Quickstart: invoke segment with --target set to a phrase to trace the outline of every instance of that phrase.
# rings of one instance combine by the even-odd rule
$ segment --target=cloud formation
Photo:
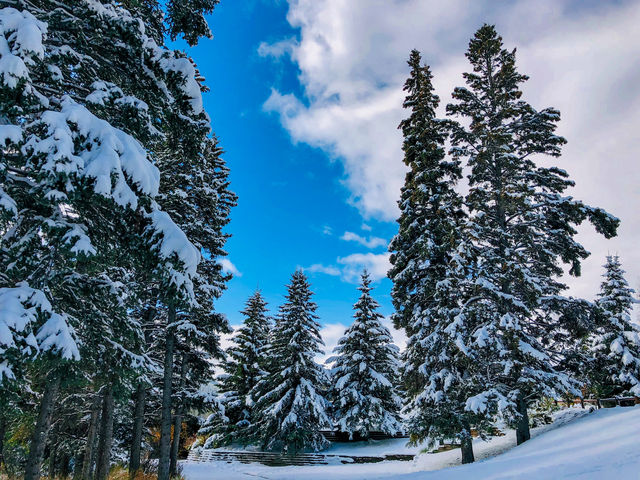
[[[303,142],[322,149],[342,163],[351,201],[365,217],[391,221],[398,215],[396,203],[405,174],[398,123],[406,115],[401,107],[404,96],[402,86],[407,74],[406,59],[412,47],[420,49],[426,62],[433,66],[434,82],[443,104],[449,103],[452,87],[463,84],[462,72],[469,70],[464,55],[469,38],[483,22],[495,23],[508,48],[518,47],[518,69],[532,78],[524,87],[525,98],[537,108],[558,107],[563,115],[559,130],[569,141],[560,160],[540,159],[541,163],[553,163],[569,171],[577,186],[569,193],[589,204],[604,207],[623,221],[618,238],[608,241],[597,235],[589,225],[579,227],[579,239],[593,255],[585,263],[581,279],[567,279],[574,293],[591,299],[598,289],[605,256],[608,252],[620,254],[632,286],[640,286],[640,254],[635,244],[640,232],[640,215],[636,214],[640,199],[640,161],[636,158],[640,149],[640,61],[640,1],[584,2],[565,0],[517,1],[505,3],[453,0],[289,0],[288,22],[299,31],[299,38],[261,47],[264,54],[275,56],[289,55],[300,71],[299,80],[305,94],[301,97],[273,89],[263,108],[276,114],[294,142]]]
[[[339,276],[343,281],[356,284],[359,283],[361,275],[366,268],[373,282],[385,278],[390,267],[389,257],[391,256],[387,252],[379,254],[369,252],[367,253],[356,253],[343,257],[337,257],[335,265],[314,264],[308,267],[303,268],[304,271],[312,273],[320,273],[333,276]]]
[[[327,266],[320,264],[314,264],[310,266],[302,268],[304,271],[312,273],[321,273],[332,276],[341,276],[341,270],[334,266]]]
[[[220,262],[221,265],[224,272],[231,273],[233,276],[238,277],[242,277],[242,274],[232,262],[227,258],[221,258],[219,262]]]
[[[371,249],[387,245],[387,241],[385,239],[378,237],[370,237],[366,238],[357,234],[352,232],[346,231],[341,237],[342,240],[349,241],[353,241],[359,243],[359,244]]]

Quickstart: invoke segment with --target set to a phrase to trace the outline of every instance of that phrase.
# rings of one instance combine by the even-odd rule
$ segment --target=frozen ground
[[[477,463],[449,468],[460,463],[459,449],[443,453],[419,455],[413,462],[392,461],[373,464],[311,466],[305,467],[272,467],[234,463],[216,462],[204,464],[183,463],[186,480],[284,479],[349,480],[396,479],[403,480],[533,479],[538,480],[551,479],[558,480],[611,479],[640,480],[640,407],[605,409],[589,414],[580,409],[563,410],[552,425],[534,429],[532,440],[515,448],[515,432],[509,431],[505,437],[494,438],[489,443],[478,439],[474,442]],[[328,454],[367,455],[414,453],[420,449],[405,447],[405,439],[375,442],[337,445],[324,452]]]

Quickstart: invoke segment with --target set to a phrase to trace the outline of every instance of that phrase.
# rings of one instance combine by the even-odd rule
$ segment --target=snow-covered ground
[[[515,448],[515,433],[510,431],[503,437],[497,437],[488,442],[476,439],[473,445],[477,460],[475,464],[460,466],[460,449],[434,454],[421,454],[412,462],[391,461],[373,464],[308,466],[304,467],[268,467],[264,465],[217,462],[203,464],[183,463],[186,480],[231,480],[256,478],[289,480],[298,479],[364,480],[383,479],[416,480],[430,479],[445,480],[492,479],[545,479],[564,480],[593,479],[640,480],[640,405],[633,408],[604,409],[589,414],[582,409],[568,409],[558,415],[554,424],[534,429],[532,440]],[[391,440],[378,442],[335,445],[324,453],[333,454],[377,456],[387,454],[416,453],[421,449],[405,447],[406,440]]]

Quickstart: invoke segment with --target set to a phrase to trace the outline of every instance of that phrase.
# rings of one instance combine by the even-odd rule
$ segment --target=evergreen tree
[[[410,75],[405,84],[406,98],[403,106],[410,111],[409,117],[402,121],[404,161],[409,168],[401,194],[399,231],[390,244],[392,270],[388,273],[393,282],[392,297],[396,311],[393,317],[396,327],[405,329],[408,337],[407,346],[403,354],[403,385],[406,392],[406,422],[414,444],[427,440],[434,442],[443,438],[456,438],[461,442],[463,464],[473,461],[470,426],[487,428],[487,422],[464,408],[467,398],[482,391],[482,386],[475,382],[470,370],[473,362],[464,346],[474,329],[467,318],[459,316],[464,280],[469,274],[468,265],[473,262],[463,239],[465,215],[462,208],[462,197],[454,190],[462,174],[459,159],[446,157],[444,147],[449,131],[449,122],[435,117],[440,98],[433,92],[432,75],[428,66],[421,65],[420,53],[414,50],[409,58]]]
[[[627,393],[640,396],[640,338],[638,327],[631,323],[630,315],[634,301],[633,289],[629,288],[618,256],[607,256],[604,276],[597,302],[599,309],[599,320],[589,336],[588,344],[592,359],[587,368],[590,386],[600,398]]]
[[[346,331],[334,351],[338,355],[327,362],[336,361],[332,370],[332,386],[331,397],[333,401],[334,421],[342,432],[348,433],[351,439],[356,432],[361,438],[368,438],[371,431],[379,431],[393,435],[402,430],[402,426],[399,411],[402,403],[393,383],[397,379],[398,367],[398,348],[394,345],[390,332],[381,322],[383,317],[378,311],[379,305],[371,296],[371,281],[367,272],[364,271],[359,289],[362,293],[354,308],[354,322]]]
[[[167,331],[168,338],[173,336],[175,353],[182,351],[182,360],[175,390],[172,394],[175,403],[173,423],[173,432],[180,432],[184,413],[203,399],[198,394],[200,387],[207,384],[213,375],[212,364],[224,357],[219,345],[219,334],[231,332],[225,316],[214,311],[214,301],[221,295],[230,276],[223,272],[218,258],[226,255],[224,245],[228,237],[223,231],[229,220],[229,214],[236,201],[236,196],[229,189],[228,171],[215,137],[210,138],[205,136],[209,131],[208,123],[202,124],[201,120],[191,120],[195,125],[185,124],[185,115],[177,115],[171,121],[175,124],[166,137],[168,141],[159,163],[161,172],[170,178],[161,191],[163,209],[169,211],[187,237],[203,254],[198,266],[194,280],[194,293],[198,303],[184,308],[177,312],[176,320]],[[179,436],[174,433],[170,451],[169,474],[175,476]],[[163,421],[165,436],[167,440],[171,432]],[[165,348],[165,356],[171,352]]]
[[[474,34],[466,55],[474,70],[464,74],[468,87],[457,87],[452,95],[457,102],[446,107],[449,114],[463,118],[468,126],[456,125],[452,134],[453,158],[466,158],[471,171],[466,205],[470,216],[465,235],[469,240],[467,250],[473,258],[472,272],[465,280],[463,307],[458,318],[473,322],[472,334],[463,345],[474,364],[473,376],[484,387],[482,392],[468,398],[465,409],[476,414],[497,411],[517,425],[517,442],[521,443],[529,438],[528,403],[538,398],[575,390],[575,385],[567,375],[557,370],[560,353],[549,348],[554,334],[560,330],[575,331],[580,320],[566,313],[574,308],[575,300],[561,296],[566,287],[558,278],[563,273],[562,264],[568,264],[570,275],[580,275],[580,262],[589,254],[575,239],[575,226],[588,219],[607,239],[615,234],[619,221],[599,208],[592,208],[566,195],[565,190],[573,185],[565,171],[555,167],[540,167],[534,162],[537,155],[558,157],[565,139],[554,133],[561,114],[556,109],[548,108],[538,111],[521,99],[522,93],[518,86],[529,78],[516,71],[515,52],[506,50],[493,26],[484,25]]]
[[[306,277],[303,272],[298,270],[293,275],[288,287],[287,302],[281,306],[267,351],[268,361],[267,374],[256,387],[255,421],[251,436],[258,439],[263,449],[292,453],[308,450],[318,451],[326,447],[329,443],[318,430],[331,427],[327,412],[327,402],[323,394],[326,387],[326,375],[323,368],[314,361],[314,356],[322,352],[319,346],[323,345],[315,312],[318,306],[312,301],[312,293]]]
[[[180,128],[191,134],[189,156],[175,157],[198,178],[197,195],[208,193],[215,205],[213,221],[198,224],[204,236],[226,224],[225,204],[231,199],[225,183],[226,171],[214,139],[209,139],[208,117],[202,108],[201,89],[194,64],[182,53],[163,48],[165,26],[159,4],[152,0],[137,2],[41,2],[12,2],[10,7],[0,9],[0,178],[0,288],[27,311],[16,335],[29,341],[32,348],[12,357],[12,375],[23,375],[25,363],[39,353],[30,379],[42,396],[25,477],[37,478],[55,400],[66,395],[67,383],[83,379],[91,384],[84,398],[92,398],[94,389],[103,397],[103,410],[96,476],[105,477],[109,467],[114,414],[132,386],[132,377],[151,365],[141,324],[133,314],[150,272],[157,290],[168,293],[158,308],[206,309],[219,293],[225,277],[215,259],[226,236],[222,234],[194,246],[166,210],[158,168],[153,164],[169,141],[168,132],[181,120]],[[197,325],[210,332],[191,342],[195,350],[219,353],[217,334],[227,323],[216,313]],[[194,44],[203,28],[192,29],[172,7],[165,20],[171,27],[171,35],[182,35]],[[200,19],[216,2],[191,2],[188,10]],[[215,166],[206,171],[193,161],[198,155]],[[212,254],[210,267],[204,266],[199,249]],[[205,212],[200,218],[212,218],[204,202],[197,205]],[[68,360],[80,357],[85,361],[70,368]],[[214,272],[215,278],[206,276],[206,270]]]
[[[254,401],[251,395],[259,381],[266,373],[266,348],[271,327],[271,321],[267,314],[267,304],[260,292],[256,291],[247,301],[245,309],[241,312],[245,317],[244,323],[235,333],[232,344],[226,351],[226,359],[222,366],[224,373],[218,377],[218,390],[220,394],[220,402],[224,407],[224,418],[216,414],[204,425],[200,435],[206,436],[205,447],[228,444],[237,441],[247,444],[249,440],[247,435],[254,420],[252,412]]]

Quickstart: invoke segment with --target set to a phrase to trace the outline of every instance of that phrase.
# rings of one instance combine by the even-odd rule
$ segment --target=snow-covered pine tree
[[[39,19],[24,9],[5,8],[0,11],[3,40],[9,42],[11,51],[3,51],[3,56],[13,57],[7,65],[20,68],[3,70],[3,90],[11,91],[16,101],[9,109],[2,130],[17,133],[3,142],[8,154],[2,157],[10,174],[3,179],[2,190],[8,193],[16,208],[1,242],[4,279],[9,287],[19,284],[27,288],[36,287],[60,314],[55,325],[49,324],[40,334],[48,333],[50,339],[41,345],[53,350],[74,349],[75,355],[65,357],[78,359],[77,334],[85,345],[90,345],[99,353],[91,341],[98,339],[100,346],[116,347],[125,343],[107,334],[111,331],[128,338],[130,329],[117,328],[117,322],[128,327],[120,289],[112,279],[131,250],[122,244],[123,226],[130,223],[139,197],[151,193],[155,170],[134,138],[91,113],[83,104],[88,90],[84,88],[78,62],[74,63],[74,82],[65,85],[69,57],[79,54],[70,46],[75,43],[58,28],[65,9],[54,14],[46,9],[33,9]],[[33,434],[25,478],[37,478],[53,404],[61,383],[77,374],[77,370],[68,366],[63,353],[61,361],[40,355],[37,368],[32,370],[43,390],[39,414]],[[108,318],[114,329],[102,331],[98,337],[85,336],[101,318]],[[129,114],[133,126],[139,119],[134,106]],[[65,39],[70,40],[66,50],[61,46]],[[121,315],[111,316],[118,308]],[[110,348],[118,355],[125,352]]]
[[[618,256],[609,255],[606,259],[604,278],[597,301],[599,318],[594,329],[589,336],[587,344],[592,358],[587,367],[589,386],[598,397],[606,397],[614,395],[629,394],[640,396],[640,335],[638,327],[632,323],[630,317],[632,306],[636,301],[633,297],[634,290],[630,288],[627,282]]]
[[[72,324],[77,317],[95,327],[115,311],[118,315],[99,336],[86,336],[81,342],[93,346],[96,341],[112,355],[102,359],[103,378],[121,378],[122,369],[138,368],[143,335],[135,321],[127,320],[129,303],[124,292],[136,293],[135,283],[120,284],[113,279],[129,278],[139,254],[153,254],[152,271],[186,303],[192,303],[194,275],[201,255],[158,204],[159,172],[149,161],[157,141],[161,143],[168,115],[179,115],[181,109],[205,119],[194,66],[184,55],[162,48],[163,26],[156,2],[16,2],[0,11],[0,32],[3,59],[0,80],[2,149],[0,175],[3,232],[2,243],[2,288],[15,288],[18,284],[41,291],[57,314],[55,326],[42,331],[42,351],[69,352],[74,345]],[[27,463],[27,478],[36,478],[57,387],[57,373],[49,367],[52,381],[46,382],[41,411],[34,433],[31,451],[35,457]],[[107,441],[102,449],[99,478],[107,474],[110,449]],[[75,328],[81,337],[100,328],[86,328]],[[172,30],[187,35],[184,24]],[[73,372],[69,369],[57,368],[64,376]]]
[[[251,395],[259,381],[266,373],[266,349],[272,322],[268,316],[267,304],[260,291],[256,291],[247,301],[242,314],[245,318],[243,324],[234,334],[233,343],[226,351],[226,359],[222,365],[224,373],[218,377],[218,391],[220,395],[219,401],[224,407],[224,416],[212,415],[199,434],[206,437],[204,448],[238,442],[246,444],[250,441],[249,434],[254,417],[252,413],[254,401]]]
[[[321,351],[322,342],[315,312],[318,306],[312,301],[312,293],[306,277],[300,269],[293,274],[288,287],[287,302],[280,307],[267,352],[268,362],[267,374],[259,383],[253,396],[255,400],[255,419],[252,429],[252,437],[260,442],[263,449],[292,453],[308,450],[319,451],[327,446],[328,442],[319,430],[331,427],[327,411],[327,401],[324,395],[327,380],[325,370],[313,360]]]
[[[174,356],[168,347],[188,352],[184,382],[195,395],[199,386],[210,382],[212,360],[220,360],[223,355],[218,342],[219,333],[229,333],[229,326],[225,316],[215,312],[213,303],[221,295],[230,276],[223,272],[219,259],[226,254],[224,246],[228,236],[222,229],[228,224],[230,211],[236,202],[236,196],[229,189],[228,171],[215,136],[209,138],[210,130],[209,119],[202,109],[184,108],[190,106],[189,102],[175,102],[173,115],[169,113],[162,147],[158,150],[157,163],[162,176],[168,180],[161,186],[159,204],[167,211],[202,254],[194,279],[194,293],[198,304],[184,304],[176,313],[176,320],[168,327],[165,354],[165,362]],[[162,422],[162,445],[171,438],[171,430],[165,415]],[[175,469],[178,444],[171,447],[169,470]],[[185,399],[190,396],[183,389],[176,413],[186,408]],[[175,309],[174,300],[167,296],[161,300],[168,304],[170,309]],[[180,431],[180,413],[173,421],[175,431]],[[198,75],[198,82],[204,92],[203,78]]]
[[[465,346],[474,362],[474,374],[485,389],[467,400],[466,410],[480,414],[494,409],[517,425],[517,440],[519,444],[530,438],[527,405],[544,394],[550,396],[575,389],[569,377],[556,369],[561,353],[549,348],[551,336],[561,328],[572,331],[576,317],[564,314],[573,308],[575,301],[561,295],[566,286],[557,279],[563,273],[562,264],[568,264],[570,275],[580,275],[580,262],[589,254],[575,239],[575,226],[587,219],[607,238],[615,235],[619,221],[601,209],[589,207],[565,194],[565,190],[573,185],[565,171],[555,167],[541,167],[534,162],[537,155],[558,157],[565,139],[554,133],[561,114],[556,109],[548,108],[538,111],[521,99],[522,93],[518,86],[529,78],[516,71],[515,52],[506,50],[494,27],[484,24],[471,39],[466,55],[474,70],[464,75],[468,87],[457,87],[452,94],[457,102],[447,106],[447,113],[463,118],[467,126],[457,125],[452,133],[453,158],[466,158],[471,170],[466,204],[470,217],[466,231],[475,260],[463,291],[467,292],[459,318],[473,319],[475,329]]]
[[[404,163],[409,167],[399,202],[401,215],[398,220],[399,232],[391,241],[389,246],[392,267],[388,275],[393,282],[392,296],[396,310],[393,319],[396,328],[405,328],[410,338],[416,329],[422,329],[418,315],[428,307],[425,303],[432,298],[436,283],[443,278],[456,244],[456,237],[459,227],[459,220],[463,217],[461,196],[453,190],[461,175],[460,160],[446,158],[444,147],[448,134],[448,122],[437,118],[435,113],[440,101],[432,86],[432,74],[428,66],[421,64],[421,56],[417,50],[412,50],[409,60],[410,75],[403,88],[408,93],[402,106],[410,111],[410,116],[398,125],[403,133]],[[422,389],[419,381],[416,390]]]
[[[393,316],[395,326],[406,329],[408,340],[403,355],[402,379],[406,395],[405,413],[407,426],[414,444],[427,440],[433,442],[443,438],[457,438],[461,443],[463,463],[473,462],[473,457],[470,429],[472,425],[481,430],[487,425],[486,418],[464,410],[465,399],[483,390],[473,381],[470,371],[472,361],[464,346],[473,331],[469,319],[459,317],[462,281],[469,273],[470,255],[462,241],[465,216],[462,207],[462,197],[454,190],[461,175],[460,160],[446,158],[444,147],[449,131],[448,121],[435,117],[440,98],[433,92],[432,75],[428,67],[421,65],[420,52],[413,50],[409,58],[410,74],[404,88],[407,93],[404,106],[411,114],[399,125],[403,132],[404,163],[409,167],[401,193],[399,231],[390,243],[392,269],[388,273],[393,282],[392,297],[396,311]]]
[[[224,354],[219,347],[218,334],[229,333],[229,326],[225,316],[215,312],[213,302],[221,295],[230,276],[223,272],[219,259],[226,254],[224,246],[228,236],[223,230],[229,220],[229,214],[236,201],[236,196],[229,189],[228,171],[215,137],[208,137],[210,130],[208,118],[203,111],[186,112],[179,110],[170,119],[165,137],[166,141],[158,157],[158,165],[163,176],[169,179],[160,190],[161,198],[159,202],[164,210],[170,213],[187,237],[203,254],[194,278],[194,289],[197,305],[186,305],[177,312],[176,319],[167,331],[167,337],[174,337],[175,351],[182,350],[187,363],[183,363],[184,373],[178,381],[182,387],[173,421],[175,431],[180,431],[182,412],[190,407],[186,404],[187,398],[196,399],[199,387],[209,382],[213,374],[212,368],[213,360],[221,360]],[[171,448],[169,471],[172,476],[177,464],[178,436],[173,435],[174,442]],[[171,431],[163,427],[163,439],[169,438]]]
[[[403,430],[399,413],[402,403],[394,385],[398,372],[398,348],[394,345],[389,329],[382,324],[383,315],[378,312],[379,305],[371,295],[371,281],[366,270],[362,275],[360,288],[361,296],[354,306],[354,321],[339,341],[334,351],[337,355],[326,361],[335,362],[331,372],[332,383],[331,396],[333,407],[333,422],[341,431],[349,434],[351,439],[356,433],[362,438],[368,438],[370,432],[377,431],[393,435]]]

